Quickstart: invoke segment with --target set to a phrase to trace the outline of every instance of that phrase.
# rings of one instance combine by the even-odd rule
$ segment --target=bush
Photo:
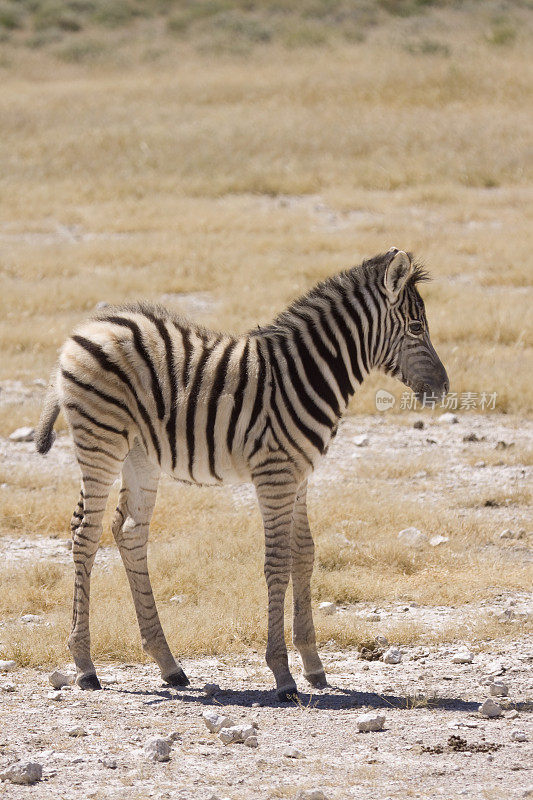
[[[0,28],[3,28],[7,30],[13,30],[22,27],[23,16],[21,8],[8,0],[4,0],[3,2],[0,2]]]

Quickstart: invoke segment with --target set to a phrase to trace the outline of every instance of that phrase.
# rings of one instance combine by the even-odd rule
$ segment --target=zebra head
[[[390,249],[383,279],[385,294],[388,300],[389,348],[381,364],[387,373],[398,378],[416,393],[417,399],[423,403],[431,397],[436,398],[448,393],[449,383],[447,373],[431,342],[424,304],[417,288],[418,283],[429,278],[422,268],[414,264],[410,255],[395,248]]]

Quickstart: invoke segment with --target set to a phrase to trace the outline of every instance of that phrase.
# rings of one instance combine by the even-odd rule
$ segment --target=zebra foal
[[[420,396],[448,391],[447,374],[430,341],[424,307],[416,285],[427,277],[407,253],[393,249],[321,283],[279,315],[272,323],[239,337],[204,330],[160,307],[142,304],[107,309],[81,325],[64,344],[47,395],[35,437],[37,451],[46,453],[54,441],[53,426],[61,407],[68,421],[82,475],[80,499],[71,521],[75,570],[73,616],[69,645],[77,670],[77,682],[83,689],[100,689],[90,651],[89,620],[90,576],[102,529],[102,520],[112,483],[121,474],[121,488],[112,528],[130,584],[145,651],[155,659],[167,684],[186,687],[188,679],[167,644],[159,619],[147,569],[148,533],[161,471],[196,485],[253,482],[264,522],[265,544],[265,574],[268,591],[268,636],[266,660],[273,673],[280,700],[296,695],[296,685],[290,672],[284,636],[284,600],[290,577],[293,585],[293,641],[302,658],[305,678],[316,688],[327,684],[316,646],[309,588],[315,552],[306,512],[306,480],[326,450],[353,393],[369,372],[377,368],[400,379]]]

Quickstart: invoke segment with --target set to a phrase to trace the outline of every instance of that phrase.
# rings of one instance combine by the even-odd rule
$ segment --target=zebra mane
[[[313,300],[330,297],[335,292],[345,292],[355,288],[362,289],[368,286],[380,283],[390,259],[390,253],[383,253],[372,258],[364,260],[360,265],[344,270],[319,282],[305,294],[292,302],[287,309],[278,314],[272,323],[266,326],[260,326],[263,332],[267,329],[273,331],[287,326],[294,322],[293,313],[303,310]],[[413,270],[407,282],[407,289],[414,288],[417,284],[431,280],[430,274],[420,262],[414,262]],[[408,253],[409,259],[413,258],[412,254]]]

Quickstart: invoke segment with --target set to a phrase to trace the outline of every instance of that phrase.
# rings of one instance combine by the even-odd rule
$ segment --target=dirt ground
[[[36,760],[43,765],[43,780],[31,787],[0,783],[0,796],[12,798],[188,798],[293,798],[302,790],[321,788],[327,798],[457,798],[507,800],[522,797],[532,781],[533,729],[531,722],[531,642],[517,640],[477,653],[472,664],[452,664],[455,646],[405,647],[401,664],[362,661],[354,650],[323,652],[331,687],[313,694],[302,693],[300,705],[279,705],[274,699],[269,676],[261,655],[251,652],[243,656],[182,660],[192,686],[181,692],[163,686],[154,667],[129,664],[100,670],[105,689],[90,694],[71,687],[60,691],[60,699],[53,700],[45,673],[22,669],[1,678],[2,719],[0,769],[17,758]],[[251,719],[258,724],[258,747],[253,749],[242,744],[223,745],[216,734],[209,733],[200,715],[207,708],[229,714],[236,723]],[[501,675],[509,686],[509,697],[499,701],[506,708],[499,719],[484,719],[477,709],[489,692],[485,683],[490,675]],[[154,764],[144,752],[144,743],[153,735],[173,738],[170,761]],[[383,732],[357,733],[356,719],[361,713],[377,709],[386,716]],[[206,682],[218,683],[222,690],[211,699],[201,690]],[[454,750],[452,736],[460,736],[464,750]],[[514,741],[513,732],[525,732],[528,741]],[[300,751],[297,759],[285,755],[288,746]],[[68,731],[79,726],[86,735],[71,736]]]

